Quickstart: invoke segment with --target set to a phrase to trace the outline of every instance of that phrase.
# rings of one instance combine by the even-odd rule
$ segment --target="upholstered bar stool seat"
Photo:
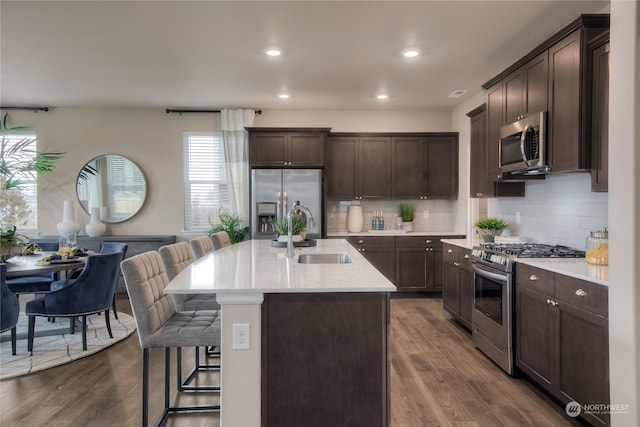
[[[211,237],[207,236],[201,236],[196,238],[195,238],[190,241],[191,246],[196,259],[198,259],[209,253],[213,252],[215,249]]]
[[[203,311],[177,312],[174,301],[169,295],[164,295],[164,289],[169,282],[160,254],[154,251],[149,251],[124,260],[121,266],[138,331],[139,342],[143,350],[143,400],[142,423],[144,427],[148,426],[149,398],[149,348],[165,348],[165,388],[164,411],[158,424],[162,424],[169,413],[176,413],[202,411],[220,411],[220,405],[180,406],[172,406],[170,400],[170,347],[176,347],[179,353],[181,347],[220,346],[220,319],[217,311]],[[219,391],[219,387],[212,387],[207,391]]]
[[[215,250],[221,249],[232,245],[232,243],[228,234],[226,231],[221,231],[215,233],[211,235],[211,239]]]

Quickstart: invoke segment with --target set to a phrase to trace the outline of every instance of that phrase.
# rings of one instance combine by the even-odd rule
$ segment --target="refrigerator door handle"
[[[287,192],[284,192],[284,199],[282,219],[284,219],[287,217],[288,211],[288,201]]]
[[[277,200],[276,215],[276,221],[278,221],[280,220],[279,215],[280,217],[281,198],[281,192],[277,192],[276,195]]]

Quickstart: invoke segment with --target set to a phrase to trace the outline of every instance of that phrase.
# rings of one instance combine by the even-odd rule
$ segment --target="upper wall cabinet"
[[[324,167],[324,144],[329,128],[246,128],[249,132],[250,160],[251,167],[307,168]]]
[[[588,42],[609,29],[609,14],[582,15],[559,31],[516,63],[484,85],[487,103],[488,147],[491,151],[488,155],[488,176],[494,175],[498,180],[502,178],[498,172],[498,139],[500,127],[538,111],[548,111],[547,146],[547,163],[551,172],[561,172],[587,170],[591,168],[591,108],[592,60],[588,46]]]
[[[609,34],[607,33],[602,37],[595,40],[590,47],[592,52],[593,66],[592,92],[593,96],[592,125],[591,137],[592,155],[591,163],[592,169],[592,191],[608,191],[608,125],[609,111],[608,107],[609,93],[609,54],[610,50],[609,39]]]

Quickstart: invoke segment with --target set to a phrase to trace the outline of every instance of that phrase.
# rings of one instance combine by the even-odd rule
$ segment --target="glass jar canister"
[[[590,236],[586,240],[585,258],[587,263],[598,265],[608,265],[608,231],[606,227],[602,230],[597,230],[591,231]]]

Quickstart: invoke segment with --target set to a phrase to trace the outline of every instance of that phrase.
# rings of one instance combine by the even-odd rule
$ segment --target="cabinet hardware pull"
[[[583,297],[587,295],[587,293],[582,289],[578,289],[577,291],[576,289],[575,295],[578,296]]]
[[[485,193],[478,192],[477,191],[476,196],[483,196],[484,194]]]
[[[555,307],[556,307],[560,304],[556,301],[552,301],[552,305]]]
[[[448,253],[452,253],[454,251],[452,249],[448,249],[447,251]]]
[[[427,239],[426,242],[427,243],[432,243],[432,240]]]
[[[531,275],[529,279],[532,281],[534,281],[538,280],[537,276],[534,274],[535,275]]]
[[[551,304],[553,302],[549,299],[546,300],[547,304]]]
[[[453,262],[453,265],[457,267],[461,266],[459,265],[461,264],[457,262]]]
[[[465,254],[464,257],[464,259],[469,259],[469,255],[467,254]]]
[[[365,252],[365,248],[364,248],[360,250],[363,252]]]
[[[363,244],[363,240],[359,240],[358,242],[359,244]]]

